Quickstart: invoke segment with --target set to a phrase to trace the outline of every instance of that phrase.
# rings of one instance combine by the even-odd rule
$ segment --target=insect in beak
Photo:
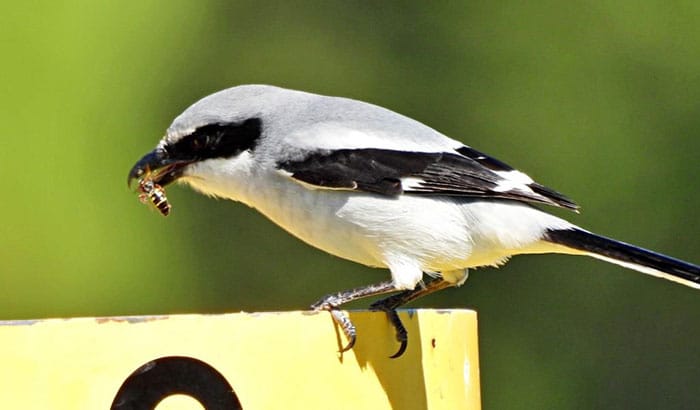
[[[166,196],[165,189],[150,179],[149,174],[146,174],[146,176],[139,180],[138,190],[140,193],[139,198],[141,202],[145,204],[149,202],[164,216],[168,216],[172,208]]]

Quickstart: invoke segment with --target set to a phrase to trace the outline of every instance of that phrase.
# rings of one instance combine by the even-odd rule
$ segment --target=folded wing
[[[566,197],[535,182],[525,174],[516,170],[504,163],[468,147],[464,146],[452,152],[420,152],[378,149],[350,149],[328,150],[314,152],[299,160],[281,162],[277,164],[278,169],[295,180],[319,188],[354,190],[392,196],[405,194],[508,199],[526,202],[541,203],[575,210],[579,207]]]

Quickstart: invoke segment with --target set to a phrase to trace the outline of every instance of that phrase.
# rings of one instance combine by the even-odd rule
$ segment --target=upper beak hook
[[[127,183],[130,189],[134,180],[140,179],[145,175],[150,174],[152,170],[155,170],[160,168],[167,164],[165,152],[164,150],[157,148],[142,157],[130,170],[128,176]]]

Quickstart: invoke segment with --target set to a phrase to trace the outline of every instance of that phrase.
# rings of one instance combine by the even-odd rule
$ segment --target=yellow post
[[[234,409],[239,405],[244,409],[480,409],[480,396],[476,312],[464,310],[412,310],[399,313],[409,333],[409,346],[405,354],[396,360],[387,358],[399,347],[383,312],[349,312],[358,332],[357,343],[351,351],[341,354],[337,350],[346,342],[327,312],[244,313],[217,315],[181,315],[146,317],[57,319],[0,322],[0,408],[30,409],[149,409],[144,403],[164,401],[156,409]],[[176,394],[186,394],[196,398],[202,405],[193,399]]]

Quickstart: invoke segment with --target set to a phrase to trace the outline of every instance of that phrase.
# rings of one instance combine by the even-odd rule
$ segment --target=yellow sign
[[[396,359],[388,359],[398,348],[393,329],[382,312],[349,312],[357,328],[357,343],[352,350],[342,354],[337,352],[346,342],[327,312],[244,313],[217,315],[183,315],[144,317],[58,319],[0,322],[0,407],[8,409],[171,409],[342,409],[479,409],[480,403],[476,313],[468,310],[414,310],[399,313],[409,333],[409,345],[404,355]]]

